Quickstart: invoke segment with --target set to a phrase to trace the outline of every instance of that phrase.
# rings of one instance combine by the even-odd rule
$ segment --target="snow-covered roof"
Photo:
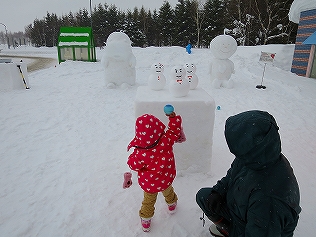
[[[59,42],[58,46],[59,45],[60,46],[88,46],[88,42],[79,42],[74,41],[70,42]]]
[[[89,33],[60,33],[60,36],[68,36],[81,37],[79,36],[85,37],[89,37]]]
[[[316,9],[316,1],[314,0],[294,0],[290,8],[289,15],[289,20],[293,22],[298,24],[299,23],[300,15],[301,12],[309,10]]]

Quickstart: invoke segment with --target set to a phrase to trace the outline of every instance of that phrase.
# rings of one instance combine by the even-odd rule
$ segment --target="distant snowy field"
[[[199,218],[202,213],[195,202],[195,194],[202,187],[214,185],[218,179],[225,175],[234,157],[229,151],[224,138],[224,121],[230,116],[243,111],[256,109],[269,111],[276,119],[280,128],[283,152],[291,162],[300,186],[302,212],[294,237],[314,236],[316,217],[315,195],[316,163],[315,141],[316,133],[316,80],[297,76],[290,71],[294,45],[270,45],[253,47],[238,47],[237,51],[231,58],[235,65],[235,73],[232,77],[235,83],[234,89],[212,89],[208,70],[211,57],[209,49],[192,49],[192,54],[188,55],[182,47],[165,47],[133,48],[133,52],[136,57],[136,85],[126,89],[106,89],[100,61],[95,63],[67,61],[29,74],[30,90],[18,90],[0,93],[0,236],[8,237],[29,236],[78,236],[82,237],[91,236],[155,236],[203,237],[209,236],[208,227],[210,222],[203,228]],[[221,108],[215,111],[215,123],[213,137],[213,154],[211,160],[211,170],[207,173],[192,173],[180,171],[173,185],[179,197],[178,212],[171,216],[167,212],[162,195],[158,196],[151,233],[142,233],[138,213],[142,198],[142,192],[133,173],[134,184],[127,190],[122,189],[123,173],[129,170],[126,164],[127,155],[126,146],[134,135],[134,103],[137,87],[146,85],[150,72],[150,66],[157,61],[165,65],[165,75],[168,80],[171,66],[195,63],[200,83],[197,86],[207,91]],[[3,54],[48,57],[57,59],[57,48],[43,48],[21,47],[9,50],[0,45]],[[267,90],[259,90],[254,87],[261,83],[263,65],[259,60],[261,51],[276,53],[274,66],[267,65],[264,81]],[[103,51],[98,49],[97,54],[98,61],[102,58]],[[200,153],[191,159],[199,159]],[[198,126],[196,123],[187,126]]]

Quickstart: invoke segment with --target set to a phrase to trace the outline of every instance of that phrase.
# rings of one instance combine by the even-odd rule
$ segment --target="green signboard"
[[[96,62],[96,56],[94,43],[92,31],[91,27],[61,27],[58,39],[58,47],[57,45],[58,53],[58,57],[59,63],[63,62],[67,60],[81,61],[85,61]]]

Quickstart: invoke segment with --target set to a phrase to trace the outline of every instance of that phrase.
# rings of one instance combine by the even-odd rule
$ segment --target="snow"
[[[279,124],[283,151],[291,163],[300,185],[302,213],[294,237],[313,236],[316,217],[315,195],[316,165],[315,155],[316,87],[316,80],[298,76],[290,72],[291,63],[295,45],[268,45],[266,46],[239,46],[236,52],[231,58],[235,66],[235,74],[231,75],[235,85],[233,89],[222,88],[213,90],[208,72],[211,57],[209,49],[192,49],[190,56],[182,47],[166,47],[132,48],[136,59],[136,85],[127,88],[107,89],[104,80],[104,71],[100,61],[104,51],[97,50],[98,62],[76,62],[70,61],[28,74],[31,90],[14,90],[0,93],[0,225],[1,236],[95,236],[171,236],[192,237],[209,236],[208,229],[210,222],[203,228],[200,219],[202,213],[195,201],[195,194],[202,187],[211,186],[226,173],[234,157],[229,151],[224,138],[224,121],[230,116],[240,112],[253,109],[266,110],[274,116]],[[123,173],[129,170],[126,162],[128,155],[126,147],[134,135],[134,102],[138,86],[147,86],[151,64],[161,62],[165,67],[165,72],[170,72],[171,67],[189,62],[196,64],[199,81],[198,88],[203,88],[215,101],[216,106],[220,106],[220,110],[215,111],[211,168],[208,173],[198,172],[182,172],[175,178],[174,187],[179,197],[178,210],[174,215],[168,215],[162,195],[158,195],[155,215],[153,219],[151,233],[142,233],[138,213],[143,195],[133,171],[133,185],[128,189],[122,189]],[[9,50],[2,46],[2,54],[52,57],[57,60],[57,48],[35,48],[21,47]],[[260,84],[264,65],[259,62],[261,51],[276,53],[274,65],[267,65],[264,80],[265,90],[256,89],[256,85]],[[186,124],[185,130],[199,125],[195,124]],[[197,152],[194,159],[199,159],[201,155]],[[166,78],[171,77],[166,73]]]
[[[316,9],[316,1],[314,0],[294,0],[290,8],[289,15],[289,20],[293,22],[298,24],[300,19],[300,16],[301,12],[309,10]]]

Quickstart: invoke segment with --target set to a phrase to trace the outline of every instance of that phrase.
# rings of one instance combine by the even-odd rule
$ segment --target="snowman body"
[[[163,73],[164,71],[164,66],[160,63],[156,63],[151,66],[151,73],[148,79],[148,85],[150,89],[155,90],[161,90],[165,87],[166,81],[166,79]]]
[[[196,74],[195,75],[196,69],[196,68],[195,64],[191,63],[186,63],[184,66],[184,67],[186,71],[186,77],[190,85],[190,89],[192,90],[196,88],[198,84],[198,78]]]
[[[169,92],[175,97],[183,97],[188,95],[190,89],[190,85],[188,81],[185,76],[186,74],[185,69],[181,66],[174,66],[171,70],[171,80],[169,86]]]
[[[228,59],[214,59],[212,63],[212,77],[214,78],[213,83],[212,82],[214,88],[218,88],[222,87],[231,88],[233,87],[233,81],[231,80],[231,76],[234,72],[234,65],[232,61]]]

